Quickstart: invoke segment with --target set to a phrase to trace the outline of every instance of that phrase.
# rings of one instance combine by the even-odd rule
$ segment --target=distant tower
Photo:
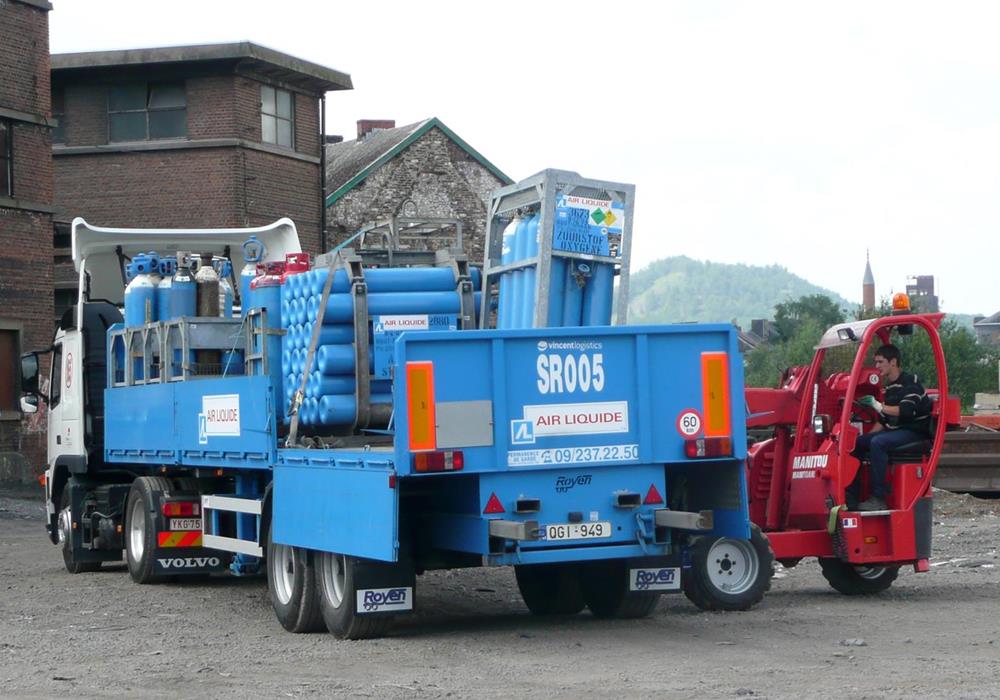
[[[875,286],[874,279],[870,264],[870,258],[869,251],[866,249],[866,265],[863,282],[863,309],[866,311],[873,311],[875,307]]]

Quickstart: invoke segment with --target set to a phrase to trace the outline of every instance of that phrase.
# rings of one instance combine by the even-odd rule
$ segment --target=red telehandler
[[[768,429],[770,436],[749,447],[747,488],[751,521],[765,534],[777,561],[790,568],[806,557],[817,557],[825,578],[835,590],[848,595],[874,594],[890,587],[902,566],[911,566],[918,572],[928,571],[931,551],[932,511],[931,485],[947,430],[959,426],[960,406],[957,398],[948,396],[946,364],[938,331],[944,313],[912,314],[905,294],[897,294],[893,301],[894,315],[836,325],[822,335],[810,365],[785,370],[780,388],[746,388],[748,430]],[[872,430],[878,414],[857,402],[864,395],[883,398],[883,388],[872,358],[876,349],[897,336],[910,336],[915,332],[927,334],[937,372],[936,387],[931,387],[935,377],[918,377],[934,400],[928,438],[892,450],[887,478],[890,488],[886,510],[863,512],[849,509],[848,488],[860,474],[857,502],[868,497],[868,465],[850,454],[859,436]],[[712,595],[688,595],[705,609],[742,609],[740,591],[727,590],[710,556],[696,579],[703,585],[718,580],[722,587]],[[717,564],[770,577],[771,572],[753,561],[739,561],[740,551],[753,558],[751,549],[731,546],[723,539],[702,545],[727,553],[728,559]],[[751,590],[754,582],[742,577],[744,588]],[[901,359],[906,368],[907,342]]]

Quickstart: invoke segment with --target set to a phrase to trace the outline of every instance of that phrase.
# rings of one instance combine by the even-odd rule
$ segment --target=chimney
[[[357,121],[357,138],[360,140],[370,133],[382,130],[391,129],[395,128],[395,120],[362,119]]]

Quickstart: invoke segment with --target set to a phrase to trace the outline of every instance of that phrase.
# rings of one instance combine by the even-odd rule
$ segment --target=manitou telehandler
[[[766,576],[767,548],[763,542],[765,535],[776,561],[790,568],[806,557],[817,557],[825,578],[835,590],[848,595],[874,594],[890,587],[902,566],[912,566],[916,572],[927,572],[931,550],[932,512],[931,486],[947,429],[958,426],[960,410],[958,399],[948,396],[946,365],[938,330],[944,314],[911,314],[905,293],[893,298],[893,315],[831,326],[822,336],[810,365],[786,369],[779,388],[747,388],[746,393],[749,432],[770,428],[770,436],[750,446],[748,457],[748,497],[754,537],[747,542],[718,538],[699,543],[708,552],[701,565],[708,568],[700,576],[687,579],[710,587],[717,583],[717,591],[689,591],[689,598],[706,609],[742,609],[743,599],[760,586],[754,576]],[[915,331],[927,335],[938,377],[919,377],[933,400],[928,437],[891,451],[887,479],[889,490],[886,510],[863,512],[853,509],[869,495],[868,461],[851,455],[859,436],[874,429],[879,416],[858,401],[866,395],[882,400],[884,390],[872,356],[880,345],[894,343],[902,347],[904,369]],[[857,480],[855,496],[849,488]]]

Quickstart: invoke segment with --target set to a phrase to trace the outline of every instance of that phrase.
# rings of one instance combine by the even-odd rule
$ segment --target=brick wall
[[[13,139],[12,143],[13,161],[13,194],[16,199],[34,203],[48,203],[52,201],[53,192],[51,146],[51,131],[49,127],[25,122],[13,122]],[[51,239],[51,228],[48,237]]]
[[[287,216],[292,219],[296,226],[302,249],[313,254],[319,253],[320,206],[321,198],[318,165],[257,151],[246,150],[242,153],[246,164],[246,204],[248,215],[248,225],[260,225],[272,222],[278,217]]]
[[[50,64],[48,44],[48,13],[37,7],[10,0],[0,3],[0,91],[0,106],[37,115],[48,116],[50,112]]]
[[[368,177],[331,206],[327,213],[331,247],[347,238],[365,223],[382,216],[401,215],[404,202],[411,200],[415,203],[418,216],[459,219],[463,224],[464,248],[472,263],[481,264],[484,256],[486,207],[491,192],[504,184],[439,129],[434,128]]]

